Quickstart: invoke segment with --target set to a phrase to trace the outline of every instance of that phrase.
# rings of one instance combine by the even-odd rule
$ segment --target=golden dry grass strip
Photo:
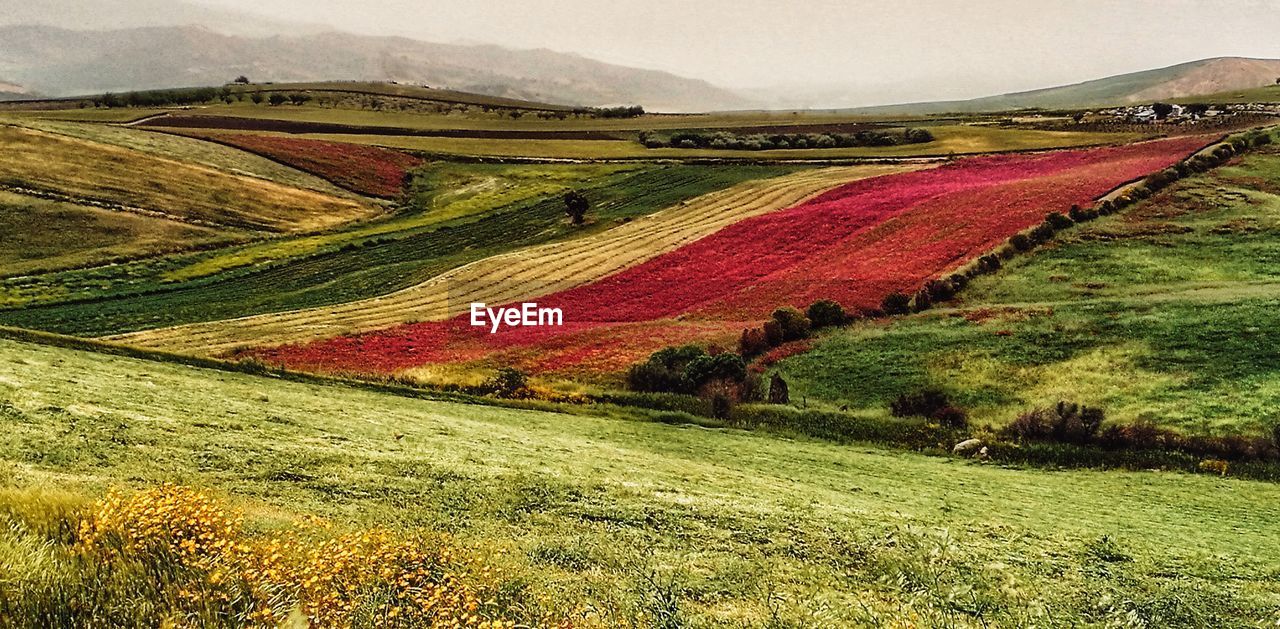
[[[530,299],[597,280],[701,238],[735,222],[797,204],[828,189],[849,181],[926,167],[920,164],[864,165],[819,169],[745,183],[700,197],[612,229],[583,238],[546,244],[486,258],[451,270],[415,286],[386,295],[337,305],[165,328],[111,336],[111,340],[144,347],[198,355],[220,355],[244,346],[295,343],[385,328],[409,322],[447,319],[467,311],[471,302],[498,304]]]
[[[210,168],[163,158],[134,150],[11,126],[0,126],[0,182],[10,187],[42,191],[77,199],[93,201],[191,223],[278,232],[303,232],[324,229],[376,214],[379,210],[372,205],[250,177],[235,175]]]

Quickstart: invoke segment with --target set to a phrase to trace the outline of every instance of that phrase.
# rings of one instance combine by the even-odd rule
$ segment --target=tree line
[[[639,137],[640,142],[648,148],[714,149],[731,150],[812,149],[858,147],[879,147],[932,142],[935,138],[927,129],[907,128],[900,131],[861,131],[854,133],[800,133],[744,134],[725,131],[704,132],[700,131],[683,131],[662,135],[649,131],[642,132]]]

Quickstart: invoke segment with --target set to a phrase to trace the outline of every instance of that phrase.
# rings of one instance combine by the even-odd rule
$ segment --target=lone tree
[[[236,78],[233,82],[237,84],[246,84],[251,83],[247,76],[241,75]]]
[[[585,196],[576,190],[571,190],[564,195],[565,210],[571,221],[575,225],[580,225],[584,222],[586,214],[589,208],[589,202]]]

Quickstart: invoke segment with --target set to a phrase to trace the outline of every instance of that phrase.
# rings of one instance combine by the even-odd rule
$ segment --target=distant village
[[[1089,118],[1097,116],[1116,118],[1132,123],[1169,124],[1193,124],[1202,119],[1241,113],[1270,114],[1280,114],[1280,105],[1272,103],[1250,103],[1217,105],[1195,104],[1190,105],[1156,103],[1148,105],[1139,105],[1106,109],[1096,112],[1085,112],[1082,117]]]

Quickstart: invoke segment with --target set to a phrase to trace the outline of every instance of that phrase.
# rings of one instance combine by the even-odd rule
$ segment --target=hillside
[[[656,111],[696,111],[747,107],[745,99],[705,82],[666,73],[607,64],[575,55],[545,50],[511,50],[497,46],[439,44],[394,37],[373,37],[333,32],[260,38],[224,34],[193,26],[131,28],[118,30],[80,31],[48,26],[13,25],[0,27],[0,75],[53,96],[141,89],[220,84],[242,74],[263,81],[393,80],[503,97],[573,105],[639,104]]]
[[[1156,69],[1107,77],[1075,84],[966,100],[928,102],[859,108],[859,112],[896,115],[947,112],[976,112],[1036,108],[1065,108],[1131,104],[1179,98],[1252,88],[1273,84],[1280,75],[1280,60],[1231,57],[1219,57],[1190,62]]]
[[[598,624],[548,626],[623,627],[656,626],[636,619],[662,608],[682,621],[667,627],[884,626],[906,614],[923,626],[1078,626],[1080,618],[1102,627],[1138,617],[1143,626],[1256,626],[1274,614],[1279,488],[1269,483],[1174,473],[1019,470],[858,445],[773,437],[762,433],[416,399],[339,386],[300,383],[4,340],[0,341],[0,412],[9,433],[0,446],[0,469],[12,470],[0,501],[0,606],[19,605],[11,617],[23,618],[53,591],[60,602],[99,592],[80,613],[93,614],[129,583],[74,579],[74,564],[60,562],[65,536],[45,538],[36,518],[77,512],[52,508],[73,497],[96,498],[105,489],[179,482],[208,490],[248,512],[251,531],[300,526],[309,515],[338,532],[366,527],[449,532],[458,544],[496,562],[506,587],[505,610],[530,626],[537,611],[562,615],[581,608],[598,610]],[[155,625],[151,622],[109,623],[96,616],[78,626]],[[165,608],[163,604],[139,605],[132,589],[127,609]]]

